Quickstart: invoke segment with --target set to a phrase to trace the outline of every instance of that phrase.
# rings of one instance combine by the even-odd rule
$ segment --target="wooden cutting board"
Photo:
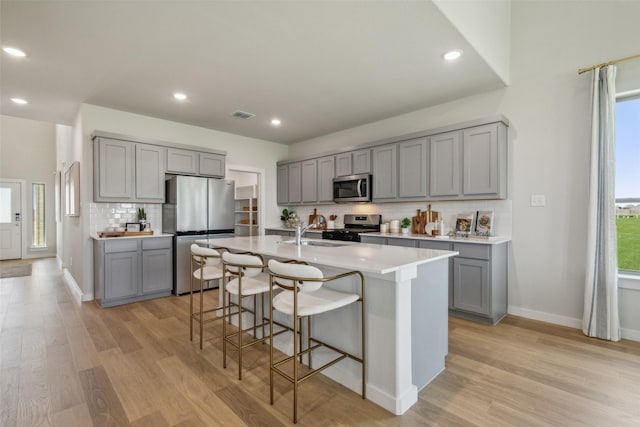
[[[316,222],[317,214],[317,209],[315,208],[314,207],[313,214],[309,215],[308,224],[312,224]]]

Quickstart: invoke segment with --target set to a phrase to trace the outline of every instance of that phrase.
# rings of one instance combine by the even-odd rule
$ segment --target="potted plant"
[[[404,234],[408,234],[409,232],[409,228],[411,225],[411,221],[408,217],[404,217],[406,218],[403,218],[400,225],[401,225],[401,232]]]
[[[284,223],[284,227],[287,228],[294,228],[299,221],[297,215],[294,211],[290,211],[286,208],[282,210],[282,212],[280,218]]]

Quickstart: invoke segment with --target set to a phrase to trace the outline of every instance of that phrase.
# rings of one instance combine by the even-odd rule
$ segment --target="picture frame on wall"
[[[474,226],[474,218],[475,214],[473,213],[462,213],[457,215],[455,229],[456,234],[468,236],[472,231]]]
[[[477,236],[490,236],[494,233],[492,232],[494,220],[494,211],[477,211],[477,216],[475,232]]]

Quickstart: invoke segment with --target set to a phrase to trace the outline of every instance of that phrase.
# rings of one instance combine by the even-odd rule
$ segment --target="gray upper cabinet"
[[[507,142],[507,130],[508,122],[504,117],[498,116],[416,133],[409,136],[386,139],[368,148],[339,153],[321,158],[306,159],[278,166],[278,204],[327,203],[331,201],[329,179],[333,168],[333,177],[372,173],[372,202],[428,201],[433,200],[454,200],[505,199],[507,195]]]
[[[197,174],[199,166],[198,161],[198,153],[194,151],[172,148],[167,149],[167,172],[174,173]]]
[[[460,167],[461,155],[461,149],[460,132],[457,131],[431,136],[429,143],[429,196],[432,198],[444,198],[453,196],[457,197],[461,191],[461,171]]]
[[[388,144],[373,148],[373,200],[396,199],[398,194],[397,189],[397,144]]]
[[[301,184],[301,162],[290,164],[288,166],[288,203],[299,203],[302,201]]]
[[[430,138],[429,163],[429,198],[434,199],[504,199],[507,195],[506,181],[507,177],[507,147],[506,126],[501,123],[492,123],[487,125],[472,127],[464,130],[435,135]]]
[[[217,177],[225,177],[225,156],[220,155],[211,153],[199,153],[199,175]]]
[[[288,204],[289,202],[289,169],[288,165],[280,165],[277,169],[277,202],[279,205]]]
[[[506,144],[502,141],[506,136],[501,138],[499,133],[502,129],[497,123],[465,130],[463,134],[463,195],[468,196],[496,196],[500,198],[506,198]]]
[[[352,152],[353,160],[353,166],[352,170],[353,174],[358,174],[371,173],[372,169],[371,154],[371,149],[364,149],[362,150],[357,150]]]
[[[423,199],[427,197],[427,137],[422,137],[399,143],[398,147],[399,163],[400,167],[398,171],[399,198],[418,198]]]
[[[164,203],[165,195],[164,181],[166,149],[158,146],[104,138],[97,138],[94,142],[94,201],[99,202],[125,202]]]
[[[337,156],[329,156],[318,159],[318,175],[317,173],[318,202],[333,202],[333,179],[335,176],[335,163]]]
[[[126,141],[116,140],[105,138],[97,138],[94,142],[94,201],[112,201],[123,200],[127,201],[133,199],[133,143]]]
[[[164,178],[165,170],[165,162],[166,148],[145,144],[135,144],[135,189],[136,199],[142,201],[164,203],[165,199],[165,182]]]
[[[348,176],[353,174],[352,163],[352,152],[348,152],[344,153],[341,153],[335,156],[335,176],[337,177],[344,176]]]
[[[301,197],[303,203],[316,203],[318,198],[317,187],[317,167],[318,163],[316,159],[301,162]]]

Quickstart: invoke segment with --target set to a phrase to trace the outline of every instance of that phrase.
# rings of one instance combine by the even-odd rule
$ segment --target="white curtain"
[[[582,329],[585,335],[613,341],[620,341],[620,331],[618,307],[618,293],[615,197],[615,65],[593,70],[591,157],[587,239],[587,266],[585,288],[585,299]]]

